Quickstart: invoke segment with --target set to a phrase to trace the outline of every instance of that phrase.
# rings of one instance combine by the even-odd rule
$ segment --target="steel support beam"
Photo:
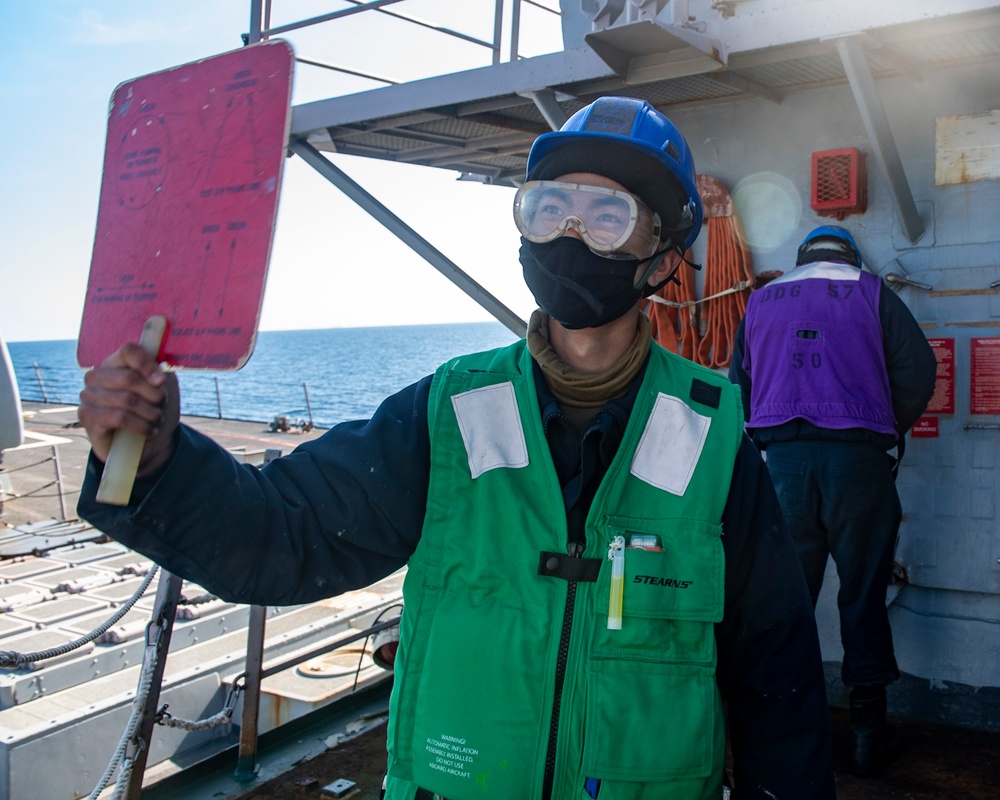
[[[129,743],[126,753],[133,758],[132,770],[123,793],[124,800],[139,800],[154,727],[158,710],[160,695],[177,607],[183,583],[181,578],[161,569],[151,622],[147,625],[146,643],[155,646],[155,663],[151,670],[150,686],[139,726]],[[143,667],[147,666],[144,657]]]
[[[262,6],[263,0],[251,0],[250,4],[251,8],[249,32],[245,39],[245,44],[252,44],[260,42],[262,37],[262,23],[263,13]]]
[[[558,131],[566,122],[568,117],[559,104],[554,91],[550,89],[535,90],[518,93],[525,97],[530,98],[547,123],[553,131]]]
[[[890,193],[902,231],[911,243],[919,241],[925,229],[911,192],[893,136],[861,43],[857,37],[838,39],[836,45],[878,165],[889,186]]]
[[[367,191],[353,180],[304,140],[296,139],[290,145],[290,149],[384,226],[519,337],[524,338],[526,331],[526,322],[519,317],[411,228]]]
[[[247,631],[247,651],[243,703],[240,731],[238,760],[234,776],[237,780],[248,780],[256,776],[260,700],[267,613],[267,606],[252,605],[250,609]]]

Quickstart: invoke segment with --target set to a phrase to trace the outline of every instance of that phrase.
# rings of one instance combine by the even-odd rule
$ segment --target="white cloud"
[[[108,22],[102,13],[94,9],[87,8],[80,11],[77,19],[71,26],[73,31],[70,40],[73,44],[92,46],[129,45],[175,41],[184,32],[173,26],[154,19],[126,20]]]

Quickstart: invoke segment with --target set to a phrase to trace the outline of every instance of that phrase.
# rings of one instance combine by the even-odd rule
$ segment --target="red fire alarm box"
[[[812,183],[811,206],[814,211],[821,216],[830,216],[841,219],[850,214],[863,213],[867,206],[867,177],[864,153],[855,148],[836,149],[812,153]]]

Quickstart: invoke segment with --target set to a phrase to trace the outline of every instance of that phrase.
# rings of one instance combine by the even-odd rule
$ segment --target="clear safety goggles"
[[[609,258],[635,258],[634,254],[620,252],[634,238],[638,241],[647,242],[651,253],[658,244],[660,231],[660,217],[629,192],[595,186],[555,181],[528,181],[521,185],[516,192],[513,209],[517,228],[526,240],[536,243],[546,243],[566,234],[571,227],[577,231],[590,249]]]

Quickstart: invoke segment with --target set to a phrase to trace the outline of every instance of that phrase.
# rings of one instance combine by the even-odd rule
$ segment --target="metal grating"
[[[549,127],[533,102],[519,97],[511,98],[497,98],[500,110],[495,113],[501,114],[503,118],[519,126],[545,128]],[[458,109],[459,116],[468,116],[475,120],[482,119],[484,112],[479,110],[473,110],[480,104],[475,104],[471,112],[467,109]],[[569,115],[583,104],[571,99],[563,101],[559,104]]]
[[[688,77],[642,85],[641,87],[628,87],[616,91],[617,94],[645,99],[657,107],[688,102],[723,99],[741,94],[740,90],[714,79],[709,75],[695,75]]]
[[[953,65],[1000,55],[1000,27],[986,27],[938,37],[928,37],[917,41],[902,43],[898,46],[900,51],[928,66]]]
[[[739,75],[772,88],[800,88],[812,85],[846,80],[840,56],[834,52],[804,58],[800,58],[737,70]]]
[[[512,128],[537,130],[548,128],[543,121],[529,119],[525,116],[519,117],[512,113],[505,111],[503,117],[497,114],[485,115],[463,118],[449,118],[445,117],[429,122],[410,126],[407,130],[460,140],[497,136],[510,133]],[[500,123],[504,120],[510,123],[506,126]]]
[[[340,128],[333,132],[333,140],[339,148],[349,148],[353,146],[369,148],[388,153],[400,152],[425,146],[425,142],[414,141],[401,136],[396,136],[383,132],[374,132],[354,131],[344,128]]]

